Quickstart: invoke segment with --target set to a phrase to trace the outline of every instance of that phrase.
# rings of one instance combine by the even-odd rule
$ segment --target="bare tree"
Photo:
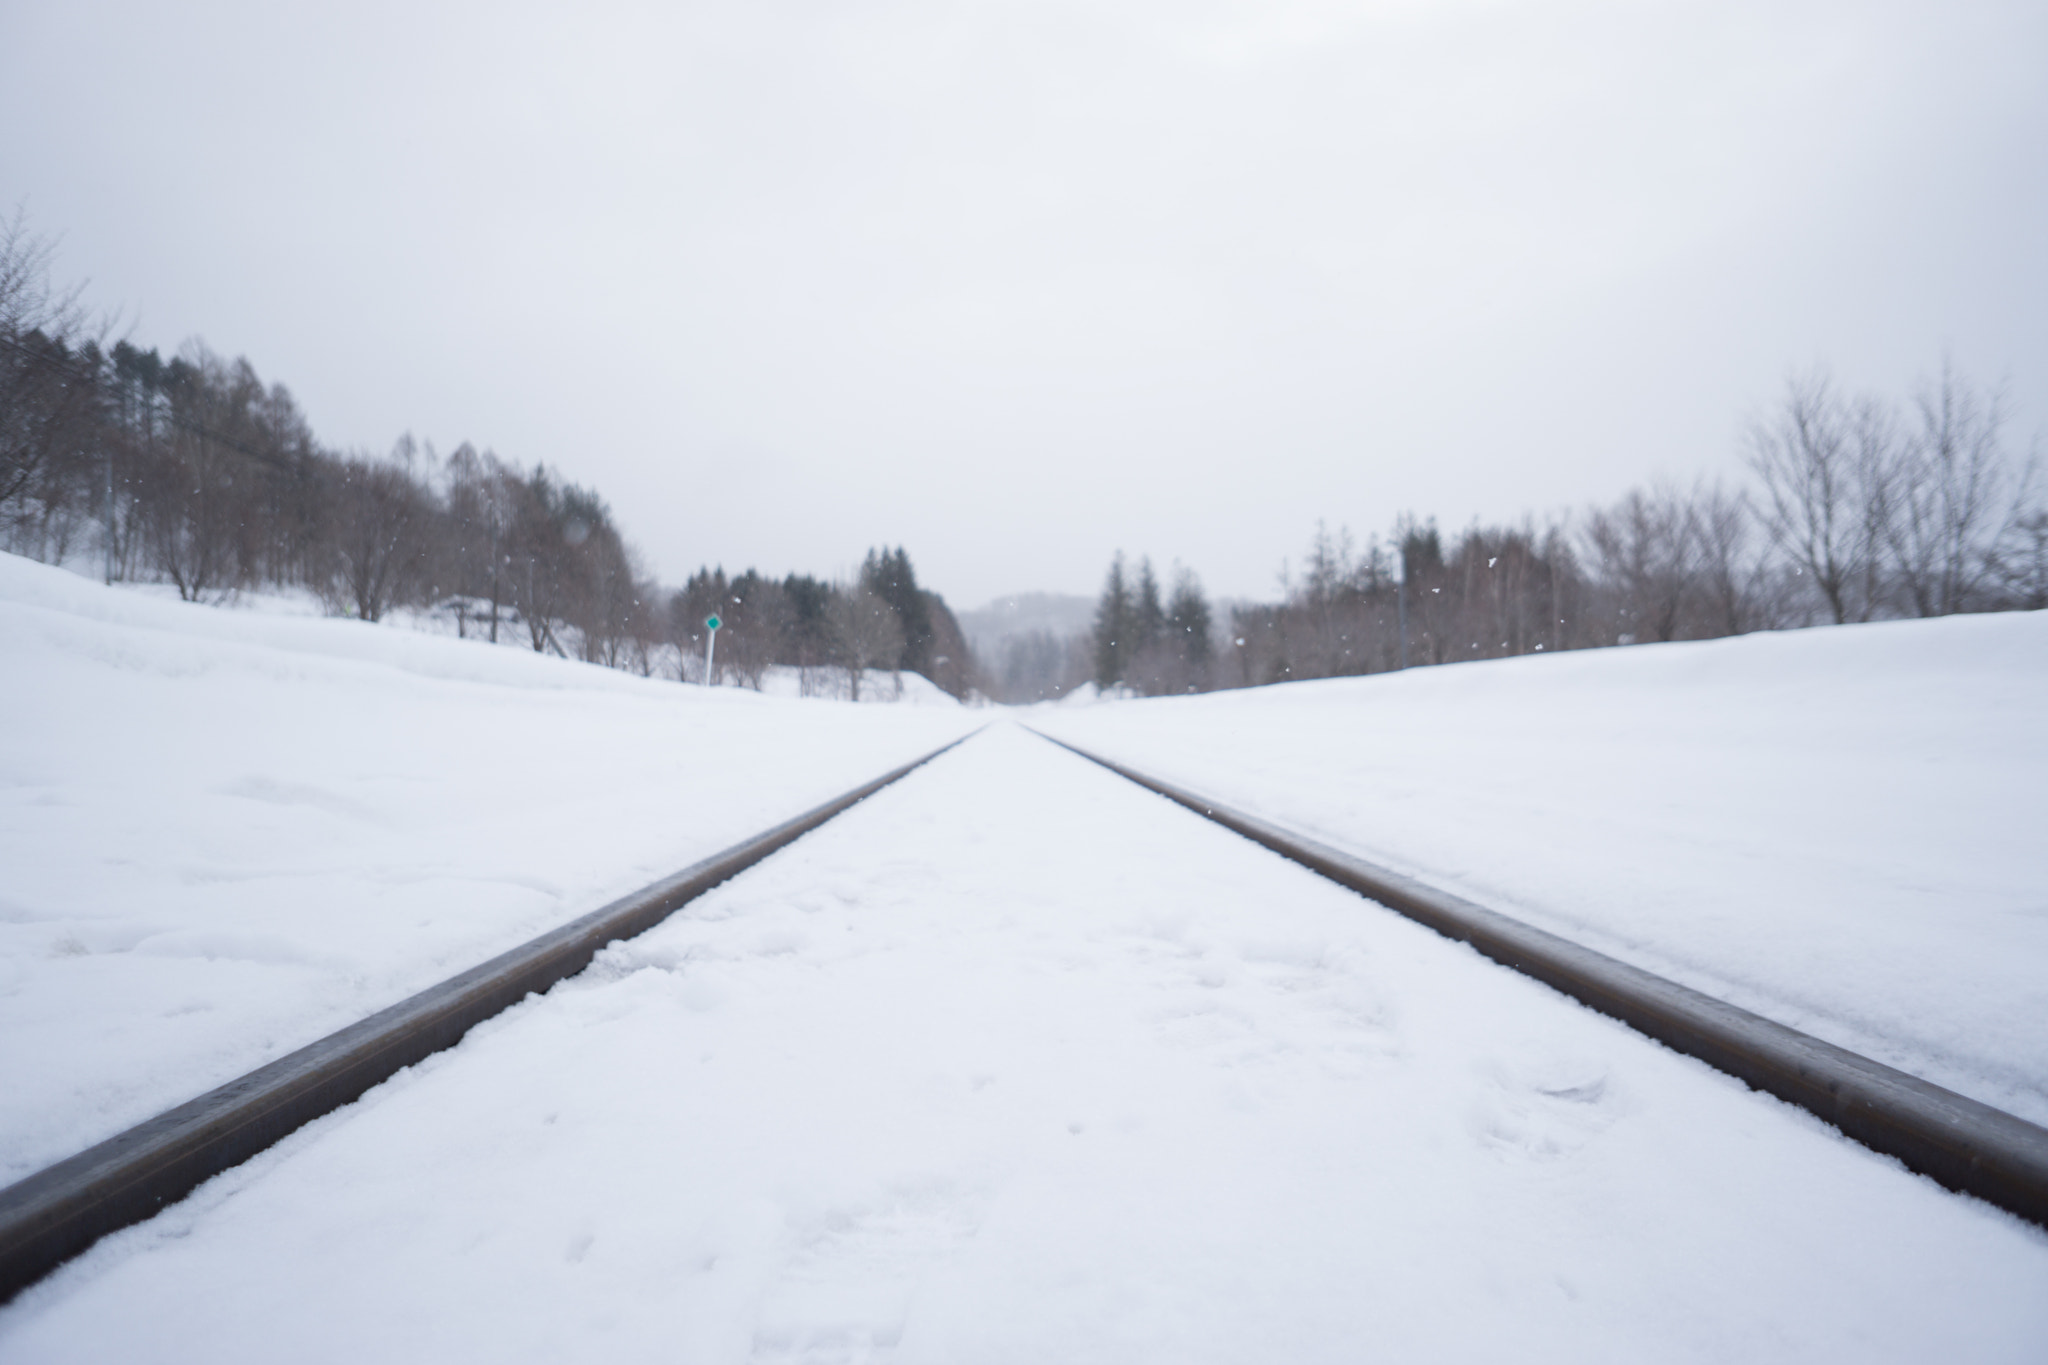
[[[642,629],[643,604],[651,604],[653,595],[633,555],[611,521],[609,508],[593,493],[570,486],[565,490],[567,568],[571,589],[565,600],[564,614],[581,636],[581,658],[610,667],[626,667]]]
[[[2000,441],[2006,416],[2003,395],[1998,390],[1984,395],[1956,375],[1945,357],[1938,382],[1923,387],[1916,400],[1918,428],[1900,447],[1895,467],[1893,515],[1887,519],[1888,540],[1903,592],[1912,611],[1923,618],[1966,610],[1994,572],[1993,549],[2024,513],[2029,472],[2011,471]]]
[[[864,670],[871,668],[895,668],[904,646],[904,632],[897,614],[883,597],[857,581],[835,591],[832,606],[833,632],[848,681],[849,700],[858,701]]]
[[[1660,483],[1647,492],[1633,489],[1611,508],[1592,511],[1587,520],[1584,539],[1596,574],[1615,594],[1622,636],[1638,641],[1669,641],[1677,636],[1683,613],[1695,588],[1695,571],[1699,553],[1699,537],[1690,500],[1669,485]]]
[[[171,417],[167,437],[149,471],[145,494],[149,510],[144,522],[144,536],[153,567],[171,580],[184,600],[197,601],[236,584],[233,540],[238,518],[237,455],[216,433],[207,420],[219,404],[209,400],[216,376],[208,373],[207,357],[200,355],[198,363],[181,356],[172,362],[166,385]]]
[[[1873,399],[1851,405],[1838,396],[1824,371],[1789,380],[1784,402],[1775,415],[1752,423],[1748,434],[1749,462],[1764,487],[1763,521],[1773,541],[1812,581],[1836,623],[1868,619],[1875,609],[1889,500],[1888,485],[1895,439],[1887,412]]]
[[[2006,535],[1994,549],[1992,556],[1993,567],[2004,596],[2002,605],[2019,610],[2039,610],[2048,607],[2048,510],[2036,509],[2014,519]]]
[[[1560,596],[1560,585],[1555,581],[1570,561],[1559,557],[1564,538],[1561,530],[1539,537],[1532,522],[1518,527],[1472,527],[1462,535],[1441,580],[1454,597],[1446,616],[1454,656],[1468,658],[1508,657],[1544,648],[1554,636],[1552,603]],[[1382,650],[1388,668],[1399,661]]]
[[[446,524],[442,571],[447,582],[463,596],[488,602],[487,628],[489,641],[497,642],[501,612],[511,596],[507,572],[507,538],[514,519],[518,498],[516,473],[506,468],[491,451],[478,452],[465,441],[447,458]],[[458,610],[458,629],[462,631],[464,611]]]
[[[1702,482],[1692,493],[1692,521],[1698,558],[1698,575],[1707,627],[1701,634],[1729,636],[1742,634],[1756,627],[1761,608],[1759,586],[1765,574],[1764,564],[1751,549],[1752,514],[1746,496],[1740,491],[1730,492],[1718,479],[1710,484]]]
[[[507,486],[513,498],[511,522],[507,529],[507,575],[516,606],[526,625],[530,645],[537,654],[551,650],[565,658],[569,655],[555,629],[577,591],[575,550],[588,535],[589,526],[570,515],[565,503],[565,487],[557,482],[544,466],[537,465],[529,475]]]
[[[331,606],[373,623],[392,607],[414,599],[423,582],[434,508],[429,494],[400,463],[353,457],[338,461],[330,470],[328,558],[320,592]]]

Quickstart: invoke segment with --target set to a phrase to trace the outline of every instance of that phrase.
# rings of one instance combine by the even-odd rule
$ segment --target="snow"
[[[998,724],[441,1053],[81,1257],[0,1311],[0,1360],[748,1361],[2037,1361],[2048,1338],[2048,1233],[1912,1175],[1834,1132],[1009,724]],[[177,604],[0,557],[0,1144],[10,1180],[980,726],[992,713],[948,704],[871,706],[691,687],[385,626]],[[1969,619],[1569,655],[1188,699],[1033,708],[1028,722],[2036,1116],[2042,1085],[2046,617]]]
[[[923,706],[958,707],[961,702],[918,673],[870,669],[861,670],[860,701]],[[760,690],[764,695],[793,698],[822,696],[840,700],[849,699],[849,674],[845,669],[822,669],[802,670],[792,667],[776,666],[763,671]]]
[[[1905,1173],[1808,1117],[1658,1046],[1017,729],[1000,725],[881,793],[540,998],[530,1000],[146,1224],[114,1236],[0,1313],[0,1354],[13,1362],[275,1360],[1118,1362],[2037,1360],[2048,1335],[2048,1234]]]
[[[926,753],[986,720],[964,709],[779,701],[737,689],[688,687],[507,648],[348,621],[299,617],[290,601],[224,611],[106,587],[9,555],[0,559],[0,867],[0,1182],[10,1182],[565,921]]]
[[[1855,626],[1468,664],[1184,698],[1035,711],[1032,723],[1051,733],[2031,1119],[2048,1124],[2048,678],[2048,612]]]

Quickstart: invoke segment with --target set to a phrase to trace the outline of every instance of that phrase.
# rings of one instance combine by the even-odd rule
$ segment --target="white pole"
[[[713,685],[713,660],[716,632],[715,628],[707,630],[704,685],[708,687]]]

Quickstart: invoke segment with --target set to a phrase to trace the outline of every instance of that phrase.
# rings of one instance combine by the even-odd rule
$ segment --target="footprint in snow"
[[[1607,1066],[1595,1059],[1565,1054],[1528,1054],[1492,1060],[1481,1068],[1479,1092],[1469,1117],[1469,1128],[1477,1143],[1505,1160],[1550,1161],[1568,1157],[1585,1146],[1615,1121],[1620,1109]]]
[[[939,1183],[894,1189],[865,1204],[834,1209],[791,1228],[791,1247],[776,1278],[761,1298],[749,1360],[766,1365],[811,1365],[868,1360],[894,1349],[903,1335],[917,1291],[932,1270],[949,1262],[979,1227],[984,1199],[973,1192]]]

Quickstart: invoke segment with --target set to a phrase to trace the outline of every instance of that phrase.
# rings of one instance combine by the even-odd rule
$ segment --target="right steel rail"
[[[2048,1228],[2048,1129],[1561,938],[1040,732],[1042,737],[1476,950],[1660,1041],[1816,1115],[1863,1144],[1956,1191],[1975,1196]]]

